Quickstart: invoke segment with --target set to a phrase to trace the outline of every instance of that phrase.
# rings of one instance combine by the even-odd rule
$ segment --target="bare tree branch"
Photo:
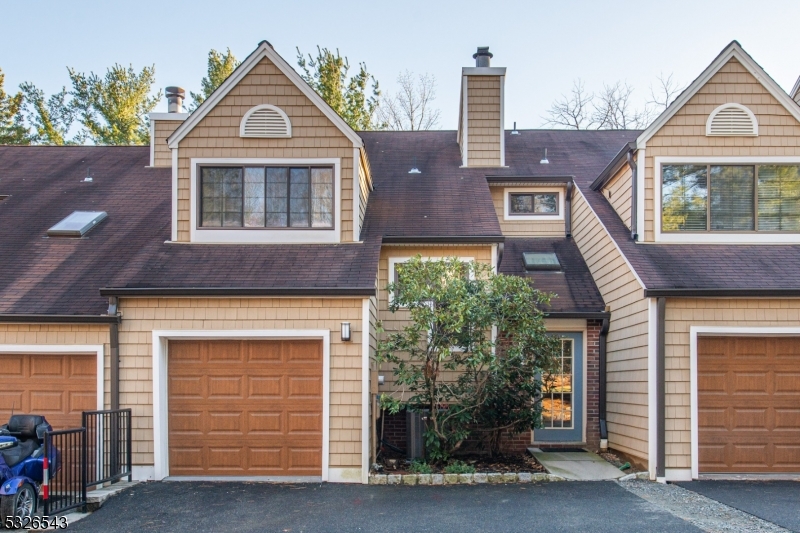
[[[586,93],[584,85],[581,79],[577,79],[573,83],[572,91],[568,94],[562,94],[560,98],[553,103],[548,111],[546,117],[542,117],[544,120],[543,125],[554,127],[561,127],[578,130],[587,129],[592,129],[594,122],[591,112],[591,106],[594,99],[594,95],[590,93]]]
[[[641,111],[632,108],[631,97],[634,90],[627,82],[623,83],[619,81],[612,85],[604,85],[602,90],[597,96],[594,102],[593,122],[597,125],[597,129],[639,129],[645,127],[649,121],[649,114],[647,110]]]
[[[657,84],[650,84],[650,91],[651,99],[646,103],[655,107],[657,112],[660,113],[667,109],[677,95],[679,95],[686,87],[673,80],[673,74],[671,73],[665,78],[662,71],[657,78]]]
[[[436,95],[436,81],[433,75],[426,73],[415,76],[412,72],[407,70],[398,76],[397,81],[400,88],[396,94],[392,95],[388,93],[381,100],[377,113],[378,123],[387,129],[413,131],[434,129],[438,124],[440,111],[431,107]]]

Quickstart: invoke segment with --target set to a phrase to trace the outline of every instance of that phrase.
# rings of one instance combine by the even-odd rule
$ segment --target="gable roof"
[[[82,146],[70,147],[32,146],[0,146],[0,194],[9,196],[0,203],[0,322],[12,315],[98,316],[105,314],[109,302],[102,294],[153,295],[259,295],[354,296],[374,293],[381,242],[328,245],[300,244],[266,245],[214,245],[169,243],[171,228],[171,184],[169,168],[149,168],[149,147]],[[46,237],[47,229],[75,210],[107,211],[108,217],[83,238]],[[93,182],[83,182],[90,167]]]
[[[363,146],[361,138],[330,106],[273,48],[269,41],[263,40],[259,45],[209,97],[179,126],[167,140],[170,148],[177,148],[180,141],[235,87],[262,59],[267,58],[315,105],[319,108],[326,117],[357,147]]]
[[[741,46],[738,42],[733,40],[712,62],[669,106],[662,114],[657,117],[654,121],[635,141],[639,149],[645,148],[646,144],[720,69],[732,59],[736,59],[740,63],[765,87],[770,94],[778,100],[794,118],[800,122],[800,105],[791,98],[763,69]]]

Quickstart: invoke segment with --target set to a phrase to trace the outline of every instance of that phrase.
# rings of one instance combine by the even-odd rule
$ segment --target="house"
[[[418,254],[428,258],[456,256],[489,264],[501,273],[530,277],[539,289],[557,294],[547,311],[547,328],[562,339],[563,387],[546,395],[544,427],[514,439],[513,446],[611,447],[648,465],[652,479],[681,480],[713,473],[800,472],[800,235],[800,108],[736,42],[731,43],[646,131],[508,130],[504,123],[505,68],[491,66],[489,50],[479,47],[474,67],[463,67],[458,131],[354,132],[265,40],[196,111],[181,113],[181,89],[169,87],[170,113],[151,114],[151,147],[0,147],[0,419],[14,410],[43,412],[56,428],[79,424],[82,409],[132,408],[134,477],[249,478],[366,483],[376,439],[376,394],[390,390],[391,372],[372,363],[379,319],[389,329],[401,327],[406,316],[389,312],[387,287],[400,263]]]

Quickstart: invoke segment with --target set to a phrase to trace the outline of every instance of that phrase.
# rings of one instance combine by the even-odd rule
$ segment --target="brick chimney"
[[[458,139],[462,156],[462,167],[505,167],[504,140],[504,87],[506,67],[490,67],[492,55],[487,47],[479,47],[473,57],[475,61],[475,67],[462,67],[462,81]]]

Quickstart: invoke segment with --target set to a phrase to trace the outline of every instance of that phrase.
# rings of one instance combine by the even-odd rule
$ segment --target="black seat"
[[[36,430],[38,426],[46,422],[45,418],[40,415],[12,415],[7,425],[8,431],[21,439],[34,439],[38,438]]]
[[[39,446],[38,441],[31,439],[22,441],[17,445],[0,451],[0,453],[8,466],[12,467],[29,457]]]

